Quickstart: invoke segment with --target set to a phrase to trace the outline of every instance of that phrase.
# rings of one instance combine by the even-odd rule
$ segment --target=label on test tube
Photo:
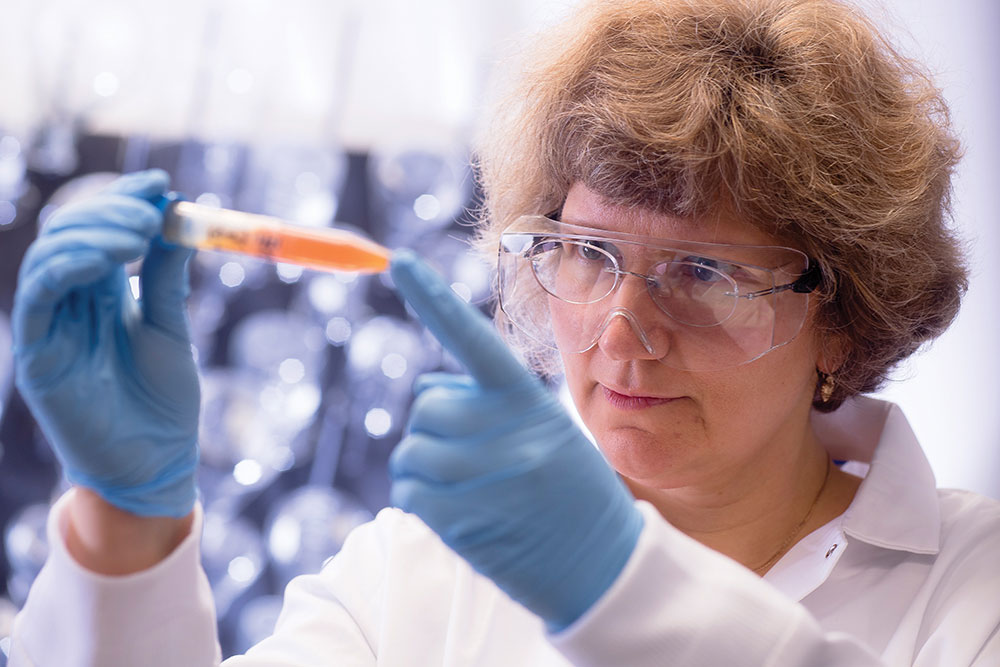
[[[381,272],[388,267],[390,252],[385,248],[356,234],[344,230],[300,227],[272,217],[210,207],[180,200],[169,208],[164,219],[164,237],[171,242],[199,249],[233,252],[322,270],[365,272]]]

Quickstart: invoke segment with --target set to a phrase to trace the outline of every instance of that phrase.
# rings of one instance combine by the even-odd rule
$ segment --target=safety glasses
[[[802,252],[788,247],[705,243],[645,237],[567,224],[541,216],[524,216],[508,227],[501,235],[498,262],[500,306],[509,321],[535,344],[567,353],[582,353],[594,347],[609,327],[620,322],[628,325],[647,353],[672,367],[698,371],[722,369],[748,363],[793,339],[800,330],[807,314],[808,296],[820,282],[818,267]]]

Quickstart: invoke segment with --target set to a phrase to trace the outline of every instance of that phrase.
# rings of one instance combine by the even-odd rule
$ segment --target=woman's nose
[[[626,274],[612,297],[611,306],[601,325],[601,329],[597,342],[599,348],[611,359],[618,361],[638,359],[661,359],[669,353],[670,335],[665,325],[667,318],[651,299],[644,278]]]

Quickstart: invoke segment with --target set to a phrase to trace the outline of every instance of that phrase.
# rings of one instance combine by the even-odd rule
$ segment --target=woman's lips
[[[676,400],[675,398],[668,398],[626,395],[613,390],[607,387],[602,385],[602,389],[607,400],[613,407],[623,410],[639,410],[670,402]]]

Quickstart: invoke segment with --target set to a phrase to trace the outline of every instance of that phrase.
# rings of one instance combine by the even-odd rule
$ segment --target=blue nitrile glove
[[[55,451],[70,482],[92,489],[110,503],[137,515],[182,517],[191,511],[196,498],[196,480],[199,385],[184,308],[188,289],[186,266],[192,251],[166,245],[159,236],[163,215],[150,201],[160,198],[168,184],[167,173],[155,170],[122,177],[97,196],[62,208],[53,214],[22,260],[12,316],[17,387]],[[145,256],[140,278],[142,300],[136,303],[128,286],[123,263]]]
[[[615,581],[633,551],[644,522],[625,486],[549,390],[519,364],[486,318],[454,294],[446,282],[409,251],[396,251],[390,269],[397,289],[433,334],[468,370],[472,376],[432,374],[419,379],[407,434],[392,455],[390,466],[392,503],[421,517],[450,547],[522,605],[542,618],[551,632],[565,628],[583,614]]]

